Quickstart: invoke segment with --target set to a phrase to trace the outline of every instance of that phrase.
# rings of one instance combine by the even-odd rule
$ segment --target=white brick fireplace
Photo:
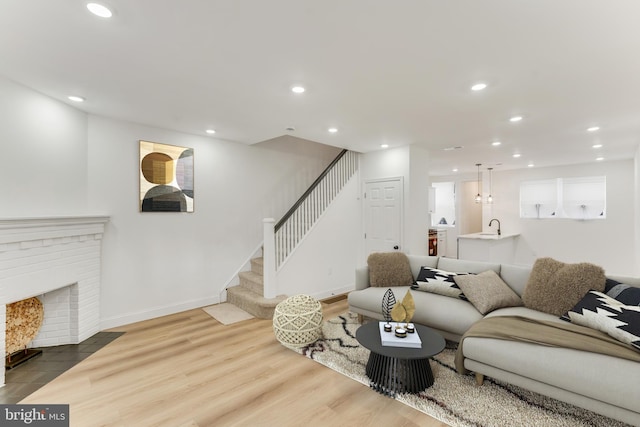
[[[101,240],[108,217],[102,216],[84,217],[31,218],[23,219],[0,219],[0,326],[0,346],[5,354],[6,322],[6,304],[37,296],[43,302],[45,313],[43,324],[32,345],[41,347],[65,344],[76,344],[99,332],[101,261]],[[4,385],[4,369],[1,370],[0,386]]]

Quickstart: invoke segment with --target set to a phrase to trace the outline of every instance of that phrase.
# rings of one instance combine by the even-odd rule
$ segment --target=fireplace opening
[[[28,348],[29,344],[33,341],[40,331],[44,318],[44,307],[41,301],[36,297],[32,297],[6,305],[5,353],[5,369],[11,369],[43,353],[38,349]]]

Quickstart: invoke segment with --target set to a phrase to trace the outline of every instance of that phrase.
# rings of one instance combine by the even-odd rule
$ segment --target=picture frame
[[[185,212],[190,213],[194,212],[194,150],[190,148],[140,140],[139,145],[140,156],[139,163],[139,177],[140,182],[139,203],[140,212]]]

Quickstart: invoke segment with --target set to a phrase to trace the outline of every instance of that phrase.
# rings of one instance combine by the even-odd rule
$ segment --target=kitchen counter
[[[457,244],[458,248],[458,258],[461,259],[510,264],[513,263],[519,234],[503,234],[499,236],[495,233],[489,233],[483,232],[463,235],[458,236]]]
[[[472,239],[495,240],[505,239],[512,238],[519,236],[519,234],[501,234],[500,236],[496,233],[481,232],[479,233],[475,233],[457,236],[459,237],[457,238]]]

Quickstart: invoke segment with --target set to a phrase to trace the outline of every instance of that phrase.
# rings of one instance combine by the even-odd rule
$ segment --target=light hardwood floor
[[[229,326],[222,325],[199,308],[181,313],[112,329],[127,333],[25,399],[20,403],[43,404],[70,404],[71,426],[136,426],[204,427],[215,426],[386,426],[414,426],[441,427],[446,425],[397,401],[379,394],[367,387],[284,347],[275,340],[270,320],[252,319]],[[322,306],[325,320],[348,311],[345,299]]]

